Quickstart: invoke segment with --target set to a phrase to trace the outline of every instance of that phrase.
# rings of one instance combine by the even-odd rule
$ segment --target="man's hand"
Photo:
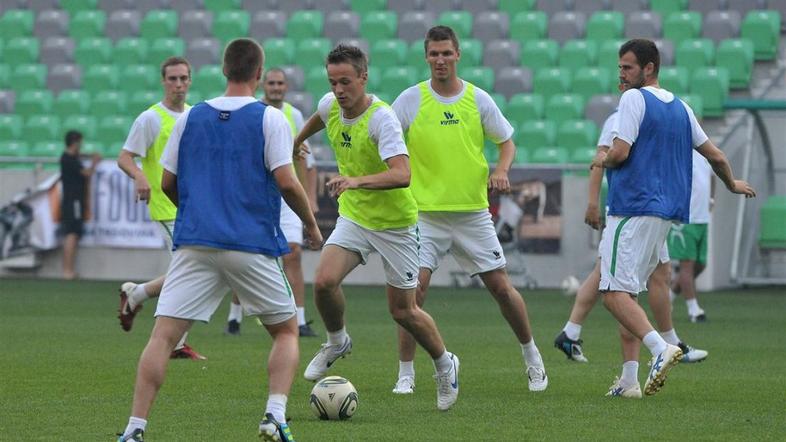
[[[322,246],[323,242],[323,238],[320,230],[317,224],[315,223],[311,226],[307,226],[305,231],[306,235],[306,241],[309,248],[313,250],[319,250]]]
[[[304,160],[306,159],[308,154],[311,152],[309,147],[305,144],[301,144],[301,145],[295,147],[293,153],[293,158],[297,160],[297,159]]]
[[[95,165],[101,161],[102,157],[99,153],[93,153],[91,156],[92,164]]]
[[[342,193],[348,189],[354,189],[358,188],[358,183],[356,178],[338,175],[329,180],[326,185],[327,185],[329,193],[331,197],[339,197]]]
[[[734,180],[733,187],[728,188],[730,192],[737,194],[742,194],[746,196],[746,198],[752,198],[756,196],[756,192],[755,191],[750,184],[743,180]]]
[[[601,226],[600,219],[600,212],[599,208],[597,204],[591,204],[587,206],[585,214],[585,218],[584,222],[595,230],[600,230]]]
[[[136,201],[144,201],[149,202],[151,189],[147,179],[145,175],[140,172],[134,181]]]
[[[488,189],[493,191],[497,191],[501,193],[510,193],[511,188],[507,171],[497,169],[489,176],[488,183]]]

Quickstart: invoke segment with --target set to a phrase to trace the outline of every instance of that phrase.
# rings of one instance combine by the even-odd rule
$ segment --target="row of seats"
[[[32,144],[54,140],[60,140],[60,145],[62,149],[62,134],[68,129],[77,129],[83,132],[88,140],[97,142],[103,145],[117,147],[123,143],[133,122],[133,118],[121,115],[114,115],[98,118],[93,116],[73,114],[63,119],[55,115],[35,115],[25,119],[18,115],[0,115],[0,141],[25,141]]]

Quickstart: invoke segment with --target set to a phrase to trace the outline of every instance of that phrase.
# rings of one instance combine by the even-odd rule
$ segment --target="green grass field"
[[[398,371],[394,323],[388,316],[384,294],[380,287],[351,287],[346,290],[348,300],[347,325],[354,342],[353,354],[337,363],[331,373],[349,378],[359,391],[360,405],[355,417],[345,422],[317,421],[307,405],[312,384],[299,377],[323,338],[302,339],[301,367],[287,406],[294,435],[298,441],[465,440],[786,440],[786,338],[786,293],[777,289],[712,293],[701,296],[710,321],[700,325],[688,323],[682,301],[675,307],[675,324],[682,340],[711,352],[706,363],[676,366],[661,394],[641,400],[612,400],[603,396],[620,367],[616,329],[610,316],[600,305],[590,316],[583,333],[589,364],[570,363],[551,344],[566,319],[573,300],[548,290],[525,293],[535,333],[551,381],[544,393],[528,392],[519,347],[490,297],[480,290],[433,289],[426,309],[436,318],[449,349],[461,357],[461,396],[450,412],[436,411],[432,364],[423,350],[417,355],[417,393],[403,398],[390,393]],[[0,337],[3,353],[0,357],[0,439],[5,441],[114,440],[114,433],[124,429],[129,413],[137,359],[151,331],[154,302],[147,303],[130,334],[122,332],[116,320],[117,283],[0,280]],[[176,360],[170,364],[167,381],[150,416],[147,435],[149,441],[227,441],[254,440],[266,399],[264,366],[270,341],[263,329],[247,318],[240,338],[222,335],[227,309],[226,302],[210,324],[196,324],[189,342],[210,359],[203,362]],[[643,380],[647,372],[644,350],[639,377]],[[318,317],[309,299],[309,317]],[[316,329],[324,330],[317,318]]]

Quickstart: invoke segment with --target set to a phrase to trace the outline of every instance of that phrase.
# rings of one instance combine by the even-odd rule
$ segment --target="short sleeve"
[[[404,140],[401,125],[394,111],[389,107],[383,106],[376,111],[369,121],[369,136],[377,144],[380,157],[383,161],[398,155],[409,155]]]
[[[681,100],[689,116],[691,126],[692,140],[693,147],[696,148],[702,145],[709,139],[703,129],[698,122],[692,109],[688,104]]]
[[[271,171],[285,165],[291,164],[293,160],[293,141],[291,133],[291,128],[283,113],[279,110],[271,106],[268,106],[263,117],[263,131],[265,135],[265,164],[267,169]]]
[[[335,100],[335,96],[331,91],[322,97],[319,102],[317,108],[317,113],[322,121],[325,123],[327,123],[331,108]]]
[[[420,104],[420,90],[418,85],[406,88],[395,100],[391,106],[397,117],[400,123],[402,130],[407,130],[414,120],[417,114]]]
[[[481,117],[482,126],[486,137],[496,144],[502,143],[512,138],[514,131],[512,126],[502,113],[497,105],[486,91],[476,87],[475,90],[475,98]]]
[[[160,130],[161,123],[160,117],[154,110],[148,109],[139,115],[134,122],[130,130],[124,145],[123,149],[141,157],[145,157],[148,149],[152,146],[155,141]]]
[[[174,125],[171,133],[161,157],[159,161],[163,168],[172,173],[177,175],[179,149],[180,141],[186,125],[190,111],[190,109],[182,113],[177,119]]]
[[[613,137],[612,133],[616,123],[618,113],[619,112],[615,111],[606,119],[603,125],[597,144],[599,146],[603,146],[609,148],[613,145]]]
[[[644,118],[645,104],[644,98],[641,92],[637,89],[629,89],[623,93],[619,103],[617,121],[612,132],[612,139],[619,138],[632,146],[637,139],[640,126]]]

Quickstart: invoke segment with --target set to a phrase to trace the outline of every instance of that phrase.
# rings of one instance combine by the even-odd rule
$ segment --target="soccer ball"
[[[562,281],[561,285],[562,291],[565,296],[571,296],[575,295],[578,290],[580,286],[580,281],[576,277],[571,275],[567,277]]]
[[[322,420],[345,420],[351,418],[355,412],[358,406],[358,397],[356,389],[347,379],[337,376],[328,376],[319,381],[312,390],[310,400],[310,406],[314,414]]]

